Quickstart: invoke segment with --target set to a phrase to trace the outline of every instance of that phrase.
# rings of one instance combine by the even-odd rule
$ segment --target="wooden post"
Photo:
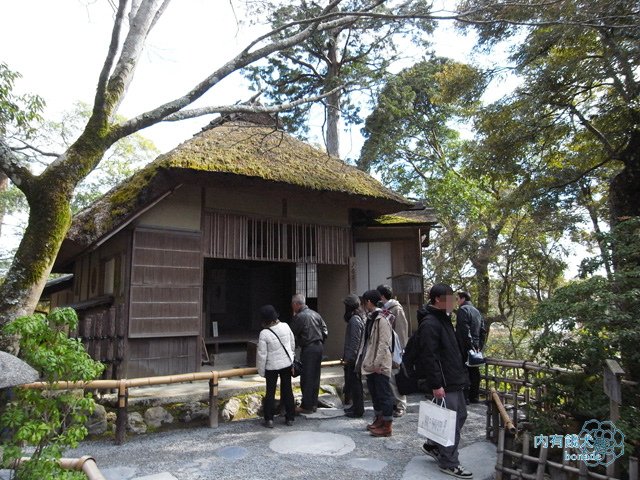
[[[586,463],[587,462],[581,461],[579,462],[578,463],[579,471],[578,478],[581,480],[588,480],[589,476],[588,473],[588,467]]]
[[[529,456],[530,452],[530,435],[529,431],[525,430],[522,434],[522,450],[523,456]],[[525,473],[529,473],[528,461],[523,458],[521,464],[521,471]]]
[[[486,420],[486,440],[492,440],[492,413],[495,408],[495,406],[491,396],[488,395],[487,399]]]
[[[630,456],[629,461],[629,480],[638,480],[638,459],[635,457]]]
[[[608,358],[605,362],[603,380],[603,386],[605,394],[610,398],[610,419],[613,423],[617,422],[620,418],[619,408],[622,403],[622,398],[621,381],[624,374],[624,370],[620,366],[617,361]],[[619,477],[620,468],[614,460],[606,469],[607,475],[611,477]]]
[[[505,432],[503,428],[499,430],[497,450],[496,469],[495,480],[502,480],[503,476],[503,472],[502,470],[504,457],[505,441]]]
[[[546,467],[546,463],[548,454],[548,447],[542,447],[539,454],[537,470],[536,471],[536,477],[535,475],[536,480],[544,480],[544,475]]]
[[[127,410],[128,402],[128,389],[126,385],[126,379],[119,380],[118,391],[118,402],[116,422],[115,443],[117,445],[122,445],[126,439],[126,431],[128,420],[128,414]]]
[[[212,377],[209,381],[209,427],[214,428],[218,427],[218,371],[212,372]]]
[[[492,439],[495,444],[496,441],[497,443],[500,424],[500,416],[499,411],[497,405],[494,404],[492,411],[492,424],[493,428],[492,431]]]

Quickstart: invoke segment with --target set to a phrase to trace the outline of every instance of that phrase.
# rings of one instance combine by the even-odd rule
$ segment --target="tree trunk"
[[[326,110],[326,145],[328,154],[339,158],[339,128],[341,92],[336,92],[327,97]],[[337,37],[340,32],[332,31],[330,40],[327,45],[328,71],[326,81],[326,90],[329,91],[337,86],[336,84],[338,80],[340,72],[340,66],[337,54]]]
[[[8,177],[2,172],[0,172],[0,193],[7,191],[8,187]],[[4,219],[6,212],[4,205],[0,201],[0,239],[2,236],[2,227]]]
[[[626,221],[640,217],[640,202],[638,202],[638,191],[640,191],[640,132],[634,132],[626,149],[622,156],[625,164],[625,168],[610,181],[609,199],[612,229]],[[625,245],[620,245],[615,239],[612,246],[613,254],[612,262],[615,270],[627,270],[640,266],[640,254],[630,255],[626,253]]]
[[[340,93],[338,92],[328,97],[327,106],[327,125],[326,129],[327,145],[327,152],[331,155],[340,158],[339,130],[340,110]]]
[[[50,179],[51,175],[44,175],[33,187],[28,196],[30,210],[28,225],[8,273],[4,283],[0,287],[0,327],[17,317],[33,313],[38,302],[62,242],[71,223],[71,213],[69,202],[73,186],[63,178]]]

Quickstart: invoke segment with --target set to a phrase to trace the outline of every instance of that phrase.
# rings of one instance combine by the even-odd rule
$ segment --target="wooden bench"
[[[205,347],[212,345],[214,354],[218,354],[220,345],[229,344],[244,344],[247,352],[247,365],[251,366],[255,366],[256,362],[256,354],[258,339],[258,335],[236,334],[223,334],[216,337],[209,337],[204,339]]]

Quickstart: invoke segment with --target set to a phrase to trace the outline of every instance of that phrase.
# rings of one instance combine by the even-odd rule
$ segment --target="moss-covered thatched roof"
[[[200,133],[171,151],[161,156],[105,195],[75,217],[67,238],[76,245],[85,247],[117,228],[133,216],[184,180],[185,176],[200,172],[207,177],[207,185],[215,185],[216,181],[227,182],[231,179],[252,179],[261,182],[274,182],[296,188],[327,192],[339,195],[345,200],[345,207],[366,205],[372,212],[385,213],[403,210],[413,203],[388,189],[371,176],[283,132],[270,127],[241,121],[222,124]]]
[[[389,226],[399,226],[422,225],[432,225],[437,223],[437,219],[433,210],[429,208],[424,208],[422,209],[410,210],[389,214],[383,215],[374,219],[369,223],[370,225]]]

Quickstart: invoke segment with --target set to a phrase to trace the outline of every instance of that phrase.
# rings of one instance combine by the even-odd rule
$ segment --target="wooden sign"
[[[621,393],[621,378],[625,373],[616,360],[607,359],[605,362],[604,375],[604,392],[612,401],[618,404],[622,404]]]

